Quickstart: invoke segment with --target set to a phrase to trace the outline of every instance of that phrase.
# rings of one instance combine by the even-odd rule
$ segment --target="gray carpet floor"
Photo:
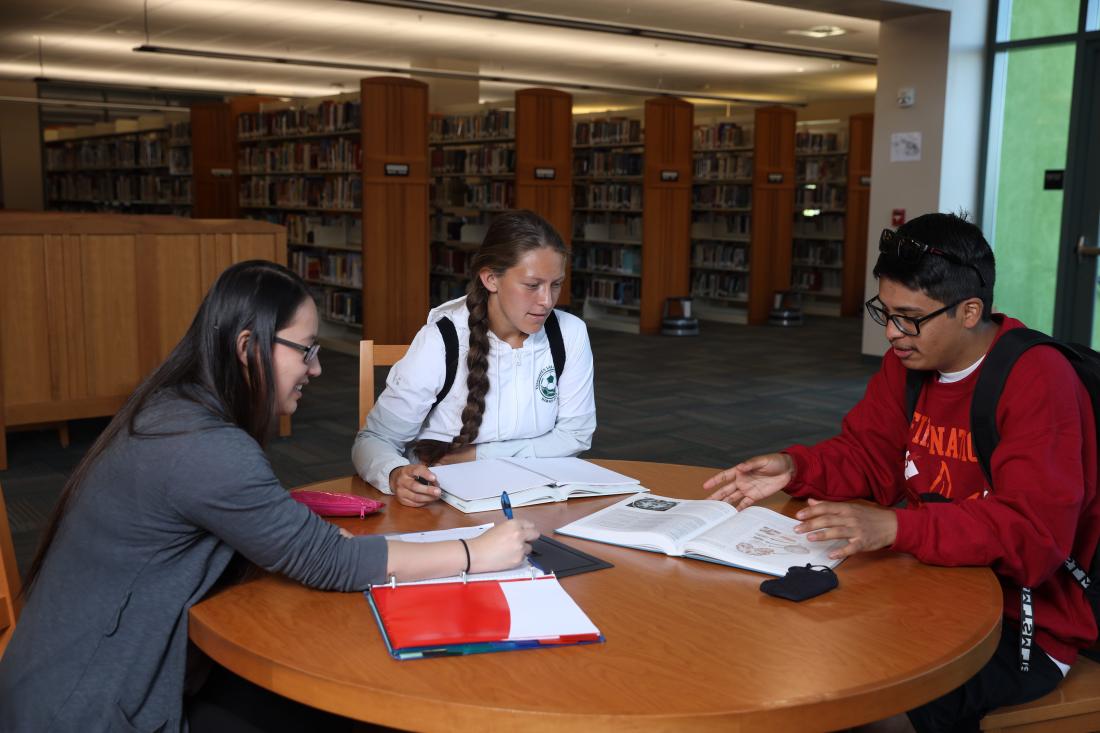
[[[726,467],[744,458],[795,443],[813,443],[835,434],[843,415],[861,397],[867,380],[877,367],[877,360],[860,355],[861,322],[857,319],[816,318],[799,328],[754,327],[704,322],[700,337],[639,336],[593,329],[590,333],[595,359],[598,427],[589,456]],[[267,452],[279,478],[289,487],[352,473],[350,451],[357,420],[358,363],[352,356],[322,352],[323,376],[310,383],[294,418],[293,436],[271,441]],[[19,565],[25,570],[66,477],[106,423],[105,418],[70,422],[71,445],[61,449],[55,431],[37,430],[8,433],[9,469],[0,473]],[[381,372],[376,383],[385,384]]]

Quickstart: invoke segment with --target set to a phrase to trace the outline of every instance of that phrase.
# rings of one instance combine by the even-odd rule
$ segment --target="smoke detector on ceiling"
[[[846,30],[837,26],[825,25],[820,25],[805,29],[793,29],[785,31],[787,34],[798,35],[817,39],[838,36],[846,34]]]

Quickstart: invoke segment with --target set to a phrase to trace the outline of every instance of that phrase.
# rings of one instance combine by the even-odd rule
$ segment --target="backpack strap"
[[[906,387],[905,402],[907,422],[911,424],[915,413],[915,409],[920,393],[929,377],[930,373],[926,371],[908,370],[906,380]]]
[[[556,315],[556,311],[552,310],[545,321],[544,326],[549,343],[554,365],[556,379],[560,381],[561,375],[564,369],[566,360],[566,352],[559,322]]]
[[[444,384],[438,393],[435,401],[432,406],[433,410],[447,395],[452,387],[457,373],[458,359],[458,338],[455,325],[449,317],[445,316],[436,321],[436,325],[442,337],[445,348],[445,362],[446,368]]]
[[[999,441],[999,434],[996,424],[996,413],[998,401],[1010,372],[1019,357],[1031,347],[1041,344],[1059,345],[1057,341],[1042,333],[1031,329],[1021,328],[1006,331],[995,343],[982,364],[972,399],[970,424],[975,453],[988,482],[992,487],[991,457]]]
[[[458,339],[456,327],[450,317],[444,316],[435,322],[442,337],[445,348],[445,362],[446,368],[444,384],[438,393],[435,401],[432,406],[432,410],[446,397],[453,385],[456,377],[458,364]],[[566,360],[566,351],[558,320],[555,311],[551,311],[544,324],[554,364],[556,379],[560,380],[560,376],[564,369]]]

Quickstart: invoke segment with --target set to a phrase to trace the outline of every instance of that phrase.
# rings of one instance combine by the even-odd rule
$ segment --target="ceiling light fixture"
[[[846,30],[837,26],[824,25],[820,25],[805,29],[793,29],[785,31],[789,35],[797,35],[817,39],[840,36],[847,34]]]
[[[12,96],[0,96],[0,102],[12,102],[34,104],[46,106],[76,107],[102,109],[120,109],[150,111],[181,112],[188,112],[188,107],[166,105],[80,100],[57,98],[43,98]]]
[[[538,85],[585,91],[612,92],[649,96],[692,97],[718,101],[753,105],[776,104],[774,99],[751,98],[726,95],[702,93],[697,91],[610,85],[520,77],[507,75],[425,68],[353,63],[235,53],[205,49],[194,49],[144,44],[133,49],[136,53],[148,53],[239,62],[259,63],[392,74],[397,74],[485,82],[494,82],[529,86]],[[786,105],[801,107],[803,103],[781,102]]]
[[[859,64],[876,65],[878,57],[789,46],[700,34],[688,33],[594,21],[558,16],[502,10],[480,6],[423,0],[343,0],[360,4],[375,5],[494,20],[515,22],[569,29],[681,42],[685,43],[845,61]],[[821,38],[845,34],[845,30],[835,26],[818,26],[806,31],[786,31],[792,34]],[[815,31],[822,35],[812,35]]]

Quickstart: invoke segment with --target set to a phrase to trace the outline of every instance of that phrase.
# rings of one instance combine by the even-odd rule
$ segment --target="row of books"
[[[574,214],[574,238],[583,240],[602,241],[620,241],[641,243],[643,230],[643,222],[641,217],[621,214],[585,212]]]
[[[841,184],[832,184],[826,183],[813,186],[801,186],[796,188],[795,195],[796,209],[843,209],[846,205],[847,189]]]
[[[245,140],[271,136],[284,137],[308,134],[343,132],[356,130],[360,127],[361,107],[359,100],[324,100],[315,105],[296,107],[292,108],[241,114],[238,118],[238,139]]]
[[[57,201],[93,201],[162,204],[190,204],[192,197],[191,178],[129,173],[117,173],[89,174],[78,173],[47,177],[47,199]]]
[[[168,165],[170,175],[190,175],[192,171],[192,163],[191,148],[188,146],[177,146],[169,148]]]
[[[611,305],[638,306],[640,299],[641,280],[636,279],[610,279],[600,276],[592,276],[585,282],[584,299]],[[584,279],[579,274],[578,279]]]
[[[740,178],[751,179],[753,172],[753,159],[752,155],[724,152],[695,153],[693,165],[694,169],[693,175],[696,179],[719,178]]]
[[[701,270],[693,271],[691,287],[691,293],[693,297],[735,300],[747,300],[748,294],[748,273],[728,272],[720,272]]]
[[[814,181],[829,180],[839,182],[845,182],[847,175],[847,155],[838,155],[836,156],[822,157],[796,158],[796,181]]]
[[[644,172],[644,156],[638,152],[593,150],[579,151],[574,157],[573,172],[575,176],[641,176]]]
[[[489,175],[509,175],[515,172],[515,148],[510,146],[486,145],[475,148],[432,148],[431,153],[431,167],[433,175],[446,174]]]
[[[817,266],[838,267],[842,265],[843,251],[843,243],[839,241],[820,241],[794,240],[792,254],[792,262],[801,266]]]
[[[430,303],[435,306],[462,296],[466,294],[466,284],[464,280],[460,280],[448,277],[441,277],[437,276],[430,279],[429,292]]]
[[[191,125],[189,120],[174,122],[168,125],[169,136],[169,144],[172,146],[190,146],[191,136]]]
[[[73,170],[164,167],[168,166],[168,143],[166,130],[101,138],[93,138],[82,140],[70,140],[46,146],[46,171],[68,171]]]
[[[314,139],[282,142],[259,146],[241,146],[238,161],[239,171],[243,173],[310,172],[360,170],[362,163],[361,145],[357,139],[345,137],[330,139]]]
[[[794,238],[803,237],[820,238],[827,237],[843,239],[845,231],[844,215],[832,213],[824,213],[814,217],[796,216],[793,225],[792,234]]]
[[[791,285],[793,290],[839,296],[842,284],[842,272],[838,269],[825,270],[809,268],[802,268],[795,265],[792,269]]]
[[[613,210],[622,209],[641,209],[643,197],[643,188],[640,184],[618,183],[590,183],[592,184],[574,186],[573,202],[574,208],[582,208]]]
[[[441,213],[432,217],[432,229],[431,238],[436,241],[457,242],[468,244],[480,244],[484,238],[489,226],[485,213],[480,213],[476,216]]]
[[[573,247],[572,267],[582,270],[601,271],[616,274],[623,274],[641,276],[641,249],[633,247],[593,246],[577,244]]]
[[[288,239],[291,244],[299,244],[320,247],[332,247],[336,248],[351,247],[358,248],[362,246],[362,221],[361,217],[340,214],[310,215],[295,213],[274,212],[275,222],[286,226]]]
[[[695,243],[692,248],[692,266],[697,267],[702,267],[735,270],[745,270],[749,267],[748,258],[748,248],[744,246],[710,243]]]
[[[431,199],[436,207],[505,209],[514,208],[515,194],[514,182],[510,180],[492,181],[480,183],[473,183],[461,178],[445,178],[432,183]]]
[[[292,250],[289,254],[289,267],[307,281],[352,288],[362,288],[362,253],[321,252],[306,250]]]
[[[322,318],[331,321],[335,321],[359,328],[362,323],[362,294],[360,290],[341,289],[332,287],[312,286],[310,290]]]
[[[473,252],[445,246],[438,243],[432,243],[430,250],[430,267],[432,273],[443,274],[465,277],[469,271],[471,261],[473,257]]]
[[[471,115],[432,115],[429,125],[429,138],[431,142],[443,142],[465,140],[474,140],[490,138],[512,138],[515,134],[515,114],[513,110],[489,110],[482,113]]]
[[[751,147],[753,143],[753,127],[749,125],[743,125],[729,121],[725,121],[706,125],[696,125],[693,132],[694,143],[694,149],[713,149],[737,147]]]
[[[257,176],[246,179],[239,187],[239,202],[242,207],[283,207],[357,210],[361,208],[362,190],[360,176],[353,174],[339,177],[317,176],[287,177],[272,178]]]
[[[641,144],[643,140],[642,120],[620,117],[612,117],[574,123],[574,145],[634,145]]]
[[[820,132],[807,130],[796,132],[795,141],[796,154],[828,153],[845,151],[847,147],[846,135],[842,132]]]
[[[692,221],[691,236],[698,239],[715,238],[730,238],[747,239],[751,233],[751,215],[746,213],[733,213],[697,211],[692,213]]]
[[[751,204],[751,187],[747,185],[724,185],[706,184],[693,186],[692,193],[692,207],[697,208],[749,208]]]

